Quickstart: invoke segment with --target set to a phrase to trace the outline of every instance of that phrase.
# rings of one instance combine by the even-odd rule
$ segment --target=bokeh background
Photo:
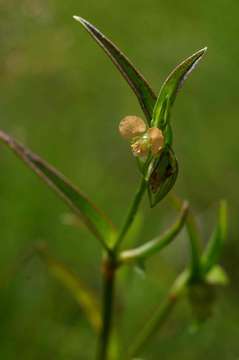
[[[12,134],[61,170],[110,215],[117,226],[121,225],[127,206],[139,180],[136,166],[127,146],[117,133],[117,126],[122,117],[129,114],[142,114],[134,95],[108,59],[79,24],[73,21],[72,14],[81,15],[95,24],[123,49],[151,83],[157,92],[161,83],[176,64],[201,47],[208,46],[208,53],[200,65],[185,84],[177,99],[173,112],[173,123],[175,147],[180,166],[180,172],[175,191],[191,202],[197,215],[205,242],[215,225],[218,199],[228,199],[230,220],[229,235],[221,261],[231,280],[230,285],[219,291],[213,317],[195,332],[193,326],[193,318],[186,300],[180,303],[162,330],[147,349],[147,359],[196,360],[201,358],[239,360],[238,264],[239,260],[238,225],[239,203],[238,191],[239,175],[238,166],[239,152],[238,133],[239,105],[238,96],[239,74],[238,66],[239,52],[239,3],[235,0],[182,1],[136,0],[109,1],[43,0],[0,0],[0,127]],[[83,227],[70,226],[68,210],[54,194],[9,151],[1,146],[0,207],[1,241],[0,264],[0,357],[5,360],[92,359],[96,339],[80,307],[57,281],[50,276],[45,266],[37,256],[26,257],[34,244],[44,241],[52,255],[78,274],[83,282],[99,295],[100,291],[99,269],[101,249],[98,243]],[[188,262],[188,248],[185,232],[168,249],[148,262],[145,276],[134,271],[128,274],[128,285],[120,279],[117,297],[116,319],[125,349],[166,293],[176,275]],[[177,215],[166,199],[151,212],[145,200],[131,235],[139,242],[146,241],[167,227]]]

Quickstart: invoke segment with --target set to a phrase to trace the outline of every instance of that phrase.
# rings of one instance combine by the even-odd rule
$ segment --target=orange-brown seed
[[[157,155],[163,146],[164,144],[164,138],[163,134],[161,130],[157,128],[149,128],[148,131],[150,141],[151,145],[151,150],[153,155]]]
[[[146,131],[147,128],[145,123],[140,117],[134,116],[125,116],[121,121],[119,125],[119,131],[122,136],[122,137],[129,140],[142,134]]]

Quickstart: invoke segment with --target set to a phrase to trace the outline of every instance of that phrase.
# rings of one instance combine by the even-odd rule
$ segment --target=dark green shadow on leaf
[[[153,207],[163,199],[173,187],[176,181],[178,174],[178,165],[177,160],[173,151],[170,147],[167,146],[163,149],[158,158],[154,159],[150,166],[152,169],[149,176],[148,183],[148,191],[149,199],[151,207]]]

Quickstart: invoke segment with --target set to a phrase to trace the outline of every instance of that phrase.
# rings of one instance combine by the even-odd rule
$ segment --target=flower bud
[[[146,124],[145,123],[140,117],[134,116],[125,116],[121,121],[119,125],[119,131],[123,138],[130,140],[136,137],[145,133],[147,128]]]

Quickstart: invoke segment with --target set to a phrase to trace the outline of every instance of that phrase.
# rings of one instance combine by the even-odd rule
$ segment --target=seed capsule
[[[150,141],[151,145],[151,151],[153,155],[157,155],[162,148],[164,144],[164,138],[163,134],[161,130],[157,128],[149,128],[148,131]]]
[[[140,117],[134,116],[125,116],[121,121],[119,125],[119,131],[123,138],[130,140],[145,133],[147,128],[146,124],[145,123]]]

